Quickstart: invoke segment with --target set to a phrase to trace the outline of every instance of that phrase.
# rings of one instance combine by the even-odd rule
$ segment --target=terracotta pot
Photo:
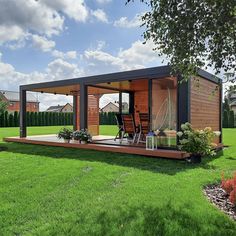
[[[75,145],[76,144],[80,144],[81,142],[81,140],[74,140]]]
[[[65,144],[66,143],[70,143],[70,139],[64,139]]]

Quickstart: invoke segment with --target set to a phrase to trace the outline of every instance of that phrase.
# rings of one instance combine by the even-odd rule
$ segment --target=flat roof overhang
[[[143,80],[156,79],[166,77],[170,77],[171,73],[171,69],[170,66],[160,66],[156,67],[136,70],[121,72],[98,75],[71,79],[46,82],[33,84],[21,85],[19,89],[28,91],[50,93],[68,95],[72,95],[76,93],[79,93],[81,84],[89,86],[88,94],[98,94],[117,93],[117,91],[132,91],[126,83],[131,83],[137,80]],[[206,79],[218,84],[221,80],[217,77],[203,70],[199,69],[198,71],[198,75]]]

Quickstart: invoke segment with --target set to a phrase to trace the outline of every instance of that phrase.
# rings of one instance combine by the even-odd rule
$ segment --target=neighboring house
[[[229,91],[227,96],[229,103],[230,108],[234,111],[235,115],[236,113],[236,91]]]
[[[109,103],[102,108],[101,107],[101,112],[117,112],[118,114],[119,110],[119,107],[115,104],[113,102],[109,102]]]
[[[102,108],[101,107],[100,112],[117,112],[118,114],[119,110],[119,105],[114,104],[116,103],[110,102]],[[123,113],[128,113],[129,107],[127,102],[123,102],[122,105],[122,109]]]
[[[236,114],[236,100],[230,103],[230,107],[234,112],[235,116]]]
[[[45,111],[50,112],[60,112],[64,113],[69,112],[73,112],[73,106],[69,103],[68,103],[64,105],[51,106]]]
[[[7,109],[9,112],[20,111],[20,97],[19,92],[13,91],[0,90],[0,95],[4,101],[8,103],[8,105]],[[27,108],[26,106],[27,111],[32,112],[38,112],[39,110],[39,104],[38,100],[33,94],[28,92],[27,95]]]

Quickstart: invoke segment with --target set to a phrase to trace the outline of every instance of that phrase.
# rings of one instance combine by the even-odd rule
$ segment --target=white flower
[[[221,134],[221,132],[219,131],[214,131],[214,133],[218,138]]]
[[[179,131],[178,133],[177,131],[177,136],[180,137],[182,137],[183,133],[184,132]]]

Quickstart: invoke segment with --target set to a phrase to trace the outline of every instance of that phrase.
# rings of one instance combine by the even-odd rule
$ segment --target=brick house
[[[51,106],[45,111],[49,112],[73,112],[73,106],[69,103],[68,103],[64,105]]]
[[[19,92],[13,91],[0,90],[0,96],[3,100],[4,101],[8,103],[8,105],[7,109],[9,112],[20,111],[20,97]],[[27,111],[32,112],[39,112],[39,102],[37,98],[31,93],[27,93]]]

